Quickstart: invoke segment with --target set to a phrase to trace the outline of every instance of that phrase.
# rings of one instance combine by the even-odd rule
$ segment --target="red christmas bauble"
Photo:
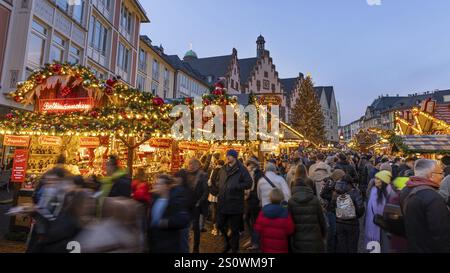
[[[192,102],[192,98],[185,98],[185,103],[189,105],[192,104],[193,100]]]
[[[114,88],[114,86],[117,82],[117,80],[113,79],[109,79],[106,81],[106,85],[112,88],[113,86]]]
[[[59,73],[61,71],[62,67],[60,64],[55,64],[52,69],[53,72],[55,73]]]
[[[97,111],[92,111],[91,113],[90,111],[90,116],[92,116],[94,118],[98,118],[99,114]]]
[[[7,119],[13,119],[14,117],[14,115],[12,113],[8,113],[6,116]]]
[[[211,103],[212,102],[208,99],[204,99],[203,102],[205,105],[210,105]]]
[[[158,106],[160,106],[164,104],[164,100],[162,98],[156,97],[152,99],[152,101],[153,105]]]
[[[39,76],[36,76],[35,80],[37,84],[42,84],[44,81],[43,77],[41,75],[37,75]]]
[[[127,118],[127,113],[126,112],[122,112],[119,114],[123,117],[121,118],[127,119],[128,117]]]
[[[23,99],[19,96],[15,96],[14,99],[15,102],[19,102]]]

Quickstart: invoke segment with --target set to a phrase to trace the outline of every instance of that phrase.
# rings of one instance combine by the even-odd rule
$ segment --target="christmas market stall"
[[[393,153],[401,155],[414,155],[426,158],[433,159],[438,159],[442,155],[450,153],[450,135],[409,135],[407,136],[396,136],[392,138],[392,149]]]
[[[44,69],[32,73],[26,82],[19,84],[18,89],[9,94],[9,98],[28,107],[32,106],[34,111],[16,110],[9,113],[0,122],[0,133],[3,137],[3,146],[2,163],[5,164],[13,158],[15,163],[19,157],[25,157],[26,164],[20,169],[13,168],[13,182],[30,182],[56,163],[59,155],[65,155],[67,166],[75,174],[104,173],[105,162],[109,154],[118,154],[123,165],[128,167],[130,173],[142,164],[143,157],[138,157],[138,148],[153,137],[162,136],[169,131],[171,120],[168,115],[172,106],[152,94],[133,89],[116,79],[99,81],[88,68],[76,65],[55,63],[46,65]]]

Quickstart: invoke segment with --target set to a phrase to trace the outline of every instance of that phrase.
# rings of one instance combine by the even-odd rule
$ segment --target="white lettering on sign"
[[[80,102],[75,104],[60,103],[56,102],[44,102],[43,106],[42,107],[42,111],[76,111],[78,110],[83,111],[88,110],[92,108],[92,105],[86,104]]]

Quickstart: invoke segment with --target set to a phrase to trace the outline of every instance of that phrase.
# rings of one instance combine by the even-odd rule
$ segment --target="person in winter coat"
[[[199,253],[200,239],[200,228],[201,230],[200,218],[201,214],[205,215],[207,208],[208,188],[207,175],[201,169],[201,165],[200,161],[194,158],[188,162],[188,167],[187,180],[189,188],[193,194],[192,198],[192,225],[194,236],[193,253]]]
[[[106,164],[106,168],[107,176],[102,181],[102,191],[104,196],[113,197],[123,196],[124,197],[131,197],[131,179],[127,171],[119,167],[119,161],[117,156],[111,155],[108,160]]]
[[[191,217],[187,207],[186,192],[185,188],[175,181],[171,176],[165,175],[160,175],[156,180],[154,191],[155,197],[152,202],[148,233],[149,249],[151,253],[187,253],[188,251],[183,244],[185,232],[190,222]]]
[[[388,163],[384,163],[380,164],[375,175],[374,174],[374,178],[369,181],[367,189],[365,195],[366,193],[367,199],[370,195],[370,192],[373,187],[374,187],[376,179],[376,174],[380,172],[381,171],[389,171],[387,172],[391,173],[391,182],[392,180],[392,168],[390,164]]]
[[[281,190],[277,189],[273,189],[270,193],[270,204],[263,207],[256,221],[254,229],[260,236],[261,246],[261,251],[264,253],[289,253],[289,236],[293,234],[294,230],[294,224],[291,216],[289,213],[288,209],[281,205],[284,200],[285,199]]]
[[[351,181],[354,180],[347,174],[342,180],[337,182],[335,187],[336,193],[336,198],[334,198],[333,203],[336,208],[336,229],[337,239],[336,248],[338,253],[357,253],[360,230],[359,220],[364,214],[365,209],[363,200],[360,192]]]
[[[437,191],[443,178],[443,168],[436,161],[425,159],[420,159],[415,162],[414,170],[415,176],[411,177],[405,188],[402,191],[400,199],[403,209],[405,228],[408,241],[408,251],[414,253],[423,253],[450,252],[450,214],[448,209],[444,200]]]
[[[384,170],[379,172],[375,176],[375,184],[367,191],[369,192],[366,212],[365,227],[365,238],[364,245],[367,246],[369,242],[375,241],[380,243],[382,249],[386,249],[387,239],[386,234],[382,231],[380,227],[374,223],[374,219],[375,215],[383,215],[384,208],[388,199],[388,197],[393,191],[390,185],[392,177],[392,175],[388,170]]]
[[[325,251],[326,229],[326,223],[322,209],[318,199],[314,194],[312,189],[308,186],[302,178],[298,178],[291,197],[288,203],[288,207],[293,219],[295,226],[295,232],[292,238],[292,251],[295,253],[320,253]]]
[[[339,169],[334,170],[330,178],[326,181],[324,186],[319,196],[325,201],[326,206],[325,206],[327,218],[328,220],[329,228],[327,232],[327,253],[336,253],[336,213],[335,202],[332,202],[335,200],[336,196],[335,190],[336,182],[340,181],[345,176],[345,172]]]
[[[151,195],[150,194],[150,189],[144,169],[140,168],[139,168],[136,175],[134,180],[132,182],[132,195],[133,199],[143,204],[144,204],[146,208],[150,202]]]
[[[350,164],[348,158],[345,154],[341,153],[337,155],[339,160],[336,164],[335,169],[339,169],[343,170],[346,174],[346,175],[350,176],[352,180],[351,183],[357,183],[358,181],[358,175],[356,171],[355,167]]]
[[[257,190],[257,185],[263,174],[260,168],[260,164],[257,158],[252,157],[246,162],[247,168],[252,178],[252,187],[246,191],[246,210],[245,217],[247,228],[251,236],[250,241],[243,246],[248,248],[248,250],[257,250],[259,247],[259,240],[258,235],[253,229],[255,223],[260,211],[260,201],[258,197]]]
[[[208,182],[209,188],[209,192],[208,201],[210,202],[211,208],[211,220],[213,224],[213,228],[212,229],[211,234],[215,236],[219,235],[219,233],[216,222],[217,218],[217,206],[218,184],[218,174],[220,170],[225,164],[226,163],[222,160],[218,160],[215,167],[211,173],[210,178]]]
[[[300,163],[295,166],[293,177],[288,184],[291,191],[292,193],[292,190],[295,185],[295,181],[299,178],[306,180],[308,179],[308,172],[306,167],[304,164]],[[308,182],[314,190],[315,188],[313,182],[310,180],[308,180]]]
[[[444,200],[448,207],[450,207],[450,186],[450,176],[446,176],[440,185],[439,192],[439,193],[444,199]]]
[[[310,168],[309,173],[309,177],[314,183],[315,189],[315,193],[319,198],[319,202],[323,203],[322,199],[320,196],[320,191],[321,193],[323,186],[324,188],[325,180],[329,178],[330,178],[331,174],[331,167],[330,167],[320,159],[324,159],[324,155],[320,154],[318,156],[319,161]]]
[[[237,253],[239,248],[239,233],[242,221],[242,216],[244,212],[245,194],[245,190],[251,189],[252,179],[246,168],[237,159],[239,154],[234,150],[229,150],[227,153],[227,164],[220,169],[218,176],[218,215],[217,224],[224,237],[225,243],[224,253],[227,253],[231,249],[233,253]],[[228,235],[228,225],[231,229],[231,239]]]
[[[407,159],[406,157],[405,163],[401,164],[400,165],[398,171],[398,176],[404,177],[406,176],[405,174],[407,171],[414,170],[414,166],[416,159],[417,158],[412,157],[408,157]]]
[[[280,176],[276,174],[276,166],[271,163],[266,163],[265,175],[258,181],[257,188],[257,194],[260,201],[261,199],[261,208],[270,203],[270,193],[273,188],[277,188],[282,191],[286,202],[288,201],[291,195],[290,190],[286,181]]]
[[[289,168],[289,169],[286,175],[286,180],[288,184],[290,187],[290,189],[292,184],[295,179],[295,176],[297,167],[301,162],[299,153],[297,150],[293,155]],[[307,171],[306,174],[307,176]]]

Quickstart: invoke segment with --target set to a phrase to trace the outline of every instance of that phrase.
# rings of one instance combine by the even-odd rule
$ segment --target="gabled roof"
[[[372,109],[380,112],[387,111],[394,109],[403,109],[401,108],[407,109],[412,107],[417,106],[424,100],[431,98],[439,104],[445,103],[444,96],[450,95],[450,90],[441,90],[443,91],[438,91],[415,95],[413,96],[389,96],[377,98],[371,105]]]
[[[280,79],[281,84],[283,88],[284,92],[287,96],[291,96],[297,83],[298,78],[288,78],[286,79]]]
[[[240,80],[242,84],[246,84],[248,81],[250,77],[251,73],[257,62],[258,58],[255,57],[253,58],[240,59],[238,60],[240,72]]]
[[[323,92],[325,92],[325,94],[328,106],[331,107],[332,98],[334,93],[334,89],[333,86],[316,86],[318,87],[314,87],[316,91],[318,97],[320,100],[320,96],[321,98]]]
[[[204,58],[196,59],[189,59],[187,62],[195,69],[205,76],[213,76],[213,83],[220,77],[224,77],[227,72],[230,62],[231,64],[232,55],[227,55],[225,56],[221,56]]]
[[[172,63],[171,60],[168,55],[164,54],[158,46],[156,46],[152,45],[152,40],[146,35],[141,35],[140,38],[141,41],[145,44],[152,50],[157,54],[165,61],[175,69],[175,68]]]
[[[207,86],[209,86],[209,83],[207,83],[202,74],[193,68],[192,67],[189,63],[183,61],[177,56],[179,55],[169,55],[168,58],[173,67],[177,70],[180,70]]]

